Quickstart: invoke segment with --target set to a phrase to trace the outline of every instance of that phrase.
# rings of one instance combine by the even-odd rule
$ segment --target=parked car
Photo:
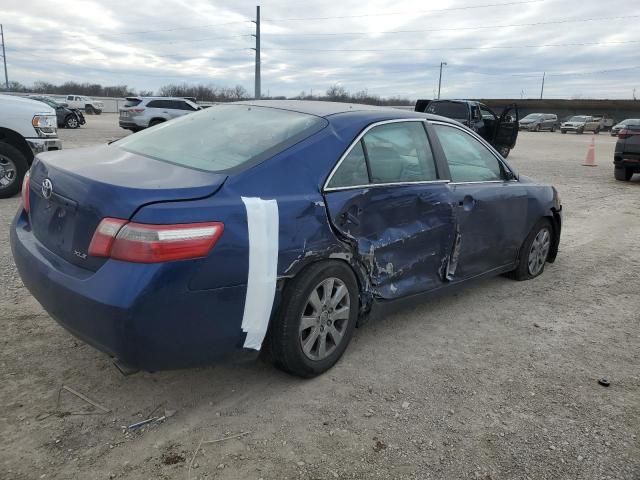
[[[84,116],[80,110],[76,109],[70,109],[66,103],[59,103],[50,97],[42,96],[29,96],[28,98],[45,103],[55,109],[57,120],[57,125],[60,129],[64,127],[73,129],[78,128],[86,123]]]
[[[615,148],[614,159],[614,175],[616,180],[625,181],[629,181],[634,173],[640,173],[640,124],[627,124],[626,127],[619,132]]]
[[[357,323],[407,302],[452,290],[481,277],[508,273],[518,281],[536,277],[556,258],[561,227],[561,204],[555,188],[520,175],[478,134],[450,119],[390,108],[327,102],[273,100],[216,105],[109,144],[40,155],[32,167],[23,203],[10,230],[13,256],[23,282],[51,316],[73,334],[119,360],[128,369],[160,370],[209,363],[227,354],[268,349],[279,368],[306,378],[328,370],[343,355]]]
[[[415,111],[433,114],[457,120],[477,133],[498,150],[503,157],[507,158],[510,152],[515,146],[518,133],[518,112],[517,105],[513,104],[504,109],[500,116],[496,115],[490,108],[480,102],[468,100],[418,100],[415,107]]]
[[[201,109],[196,103],[186,98],[172,97],[127,97],[125,105],[120,109],[119,124],[121,128],[128,129],[135,132],[187,114]]]
[[[520,120],[519,125],[520,130],[536,131],[547,130],[554,132],[558,125],[558,120],[557,115],[553,114],[535,113],[531,113]]]
[[[602,130],[603,122],[601,117],[597,119],[592,116],[582,115],[569,117],[568,121],[561,124],[560,128],[562,134],[566,134],[568,132],[574,132],[577,134],[581,134],[587,131],[591,131],[597,135]]]
[[[614,119],[610,117],[607,115],[592,115],[594,120],[600,122],[600,127],[601,125],[600,131],[610,131],[615,123]]]
[[[611,136],[618,136],[619,132],[624,129],[631,125],[636,126],[640,125],[640,119],[626,119],[612,127],[611,132]]]
[[[21,97],[6,95],[0,95],[0,198],[9,198],[20,191],[26,173],[29,169],[36,153],[62,149],[62,145],[57,134],[57,123],[55,111],[49,106],[41,102]]]
[[[83,110],[88,114],[93,114],[100,115],[104,108],[104,104],[91,98],[86,96],[76,95],[68,95],[64,98],[69,108]]]

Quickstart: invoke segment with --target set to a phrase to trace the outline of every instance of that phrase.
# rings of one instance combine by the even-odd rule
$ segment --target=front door
[[[499,118],[497,123],[493,141],[491,142],[500,152],[501,146],[510,149],[515,146],[518,133],[519,117],[517,106],[513,103],[505,108]]]
[[[478,138],[462,128],[448,124],[433,123],[433,130],[446,158],[450,173],[451,182],[448,186],[455,211],[458,239],[454,256],[457,260],[454,271],[450,273],[450,280],[470,278],[512,264],[516,261],[522,241],[526,234],[527,191],[518,182],[506,164],[499,160],[495,153],[482,143]]]
[[[391,299],[433,289],[442,285],[455,236],[455,223],[446,180],[440,178],[434,157],[425,131],[424,122],[418,119],[380,124],[372,127],[355,143],[328,180],[325,190],[325,198],[332,225],[342,238],[353,245],[355,254],[370,278],[372,292],[377,298]]]

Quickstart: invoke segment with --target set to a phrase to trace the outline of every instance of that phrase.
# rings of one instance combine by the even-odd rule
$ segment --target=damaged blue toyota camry
[[[279,368],[308,378],[328,370],[343,355],[357,324],[399,302],[422,300],[480,278],[505,273],[520,281],[537,277],[557,255],[561,226],[561,204],[555,188],[519,175],[486,141],[456,121],[428,114],[362,105],[298,101],[255,101],[220,105],[156,126],[108,145],[41,154],[35,160],[23,186],[23,203],[11,227],[11,245],[15,262],[26,287],[53,318],[74,335],[111,356],[128,369],[161,370],[207,364],[233,353],[267,351]]]

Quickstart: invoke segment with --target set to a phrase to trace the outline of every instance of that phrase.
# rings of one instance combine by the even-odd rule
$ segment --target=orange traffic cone
[[[584,163],[581,165],[585,166],[589,166],[594,167],[598,165],[595,162],[595,137],[592,137],[591,143],[589,146],[587,154]]]

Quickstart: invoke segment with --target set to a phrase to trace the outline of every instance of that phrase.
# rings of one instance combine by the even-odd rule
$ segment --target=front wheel
[[[567,132],[567,130],[561,129],[561,134],[566,134]]]
[[[534,226],[525,240],[521,249],[517,268],[510,274],[513,278],[520,281],[527,280],[537,277],[543,272],[551,247],[553,232],[549,219],[543,218]]]
[[[534,130],[535,132],[539,132],[540,130],[540,126],[539,124],[535,126]]]
[[[358,285],[354,274],[348,265],[338,260],[313,264],[291,281],[285,288],[282,303],[273,321],[269,334],[270,352],[277,367],[290,373],[307,378],[318,375],[328,370],[340,359],[350,342],[358,316],[359,304]]]
[[[510,152],[510,148],[505,146],[502,146],[498,148],[498,151],[502,157],[506,159],[508,156]]]
[[[73,129],[79,128],[80,125],[78,120],[76,116],[74,115],[70,115],[66,118],[65,122],[65,126],[68,128]]]
[[[552,133],[555,132],[556,128],[555,126],[556,125],[552,126],[550,130]]]
[[[598,134],[600,133],[600,129],[598,128],[594,130],[594,134]]]
[[[614,176],[616,180],[621,181],[630,181],[633,175],[633,170],[630,169],[625,167],[614,167]]]
[[[582,134],[584,133],[584,129],[579,129],[575,132],[578,134]]]
[[[24,155],[17,149],[11,145],[0,142],[0,198],[7,198],[11,197],[19,192],[21,188],[23,179],[29,167],[28,162]]]
[[[93,114],[95,111],[92,105],[86,105],[85,108],[85,112],[88,114]]]
[[[96,115],[100,115],[102,112],[102,110],[100,109],[95,109],[94,107],[94,112]]]

